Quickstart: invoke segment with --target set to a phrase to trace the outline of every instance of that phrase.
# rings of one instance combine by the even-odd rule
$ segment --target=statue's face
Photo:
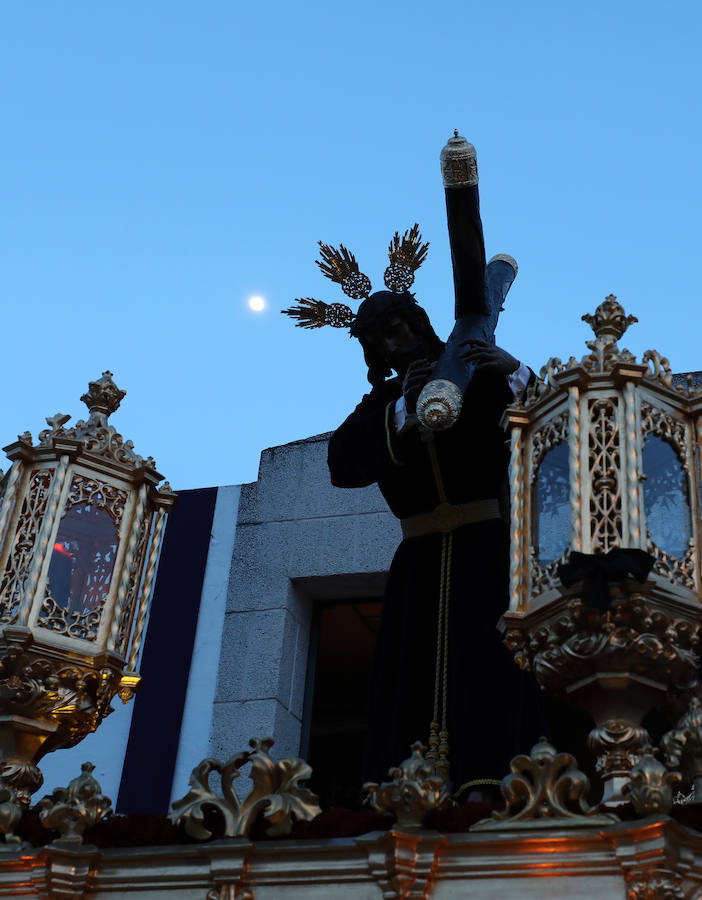
[[[423,357],[424,353],[422,338],[402,315],[395,313],[390,313],[383,321],[381,327],[373,339],[374,346],[389,366],[402,376],[410,363]]]

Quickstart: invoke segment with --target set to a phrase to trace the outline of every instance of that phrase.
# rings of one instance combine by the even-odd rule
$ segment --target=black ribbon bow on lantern
[[[580,581],[585,581],[585,602],[587,606],[603,611],[609,610],[611,603],[608,582],[622,580],[630,574],[641,583],[645,582],[654,562],[654,557],[644,550],[633,548],[615,548],[606,553],[585,554],[575,551],[571,552],[569,562],[559,566],[557,572],[558,576],[565,587],[570,587]]]

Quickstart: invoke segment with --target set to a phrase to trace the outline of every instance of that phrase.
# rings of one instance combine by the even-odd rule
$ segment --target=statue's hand
[[[415,414],[417,400],[422,389],[429,378],[434,368],[434,364],[425,359],[419,359],[409,364],[402,383],[402,392],[405,399],[406,412],[410,415]]]
[[[462,343],[460,355],[463,360],[475,364],[477,369],[481,371],[488,371],[507,376],[511,374],[519,368],[520,362],[505,350],[495,345],[476,339],[470,339]]]

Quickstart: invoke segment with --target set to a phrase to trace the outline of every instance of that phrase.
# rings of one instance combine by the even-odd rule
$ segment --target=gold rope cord
[[[488,778],[483,778],[479,779],[474,779],[464,783],[453,795],[453,800],[458,800],[459,796],[473,787],[494,786],[501,786],[503,780]]]
[[[399,467],[405,464],[395,456],[392,445],[390,421],[391,409],[394,410],[394,401],[390,401],[387,405],[385,411],[385,429],[386,443],[390,458],[394,465]]]
[[[426,757],[432,764],[436,774],[447,780],[449,776],[449,750],[447,721],[449,604],[450,594],[453,532],[442,533],[440,582],[436,650],[435,681],[433,716],[430,726],[429,747]],[[428,441],[428,449],[440,503],[446,503],[446,494],[436,452],[433,434]]]

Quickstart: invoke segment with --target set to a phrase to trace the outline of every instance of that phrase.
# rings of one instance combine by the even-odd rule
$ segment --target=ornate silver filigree
[[[250,742],[252,749],[233,756],[225,764],[209,758],[202,761],[193,769],[189,781],[191,789],[182,799],[173,803],[170,819],[177,824],[183,824],[187,834],[195,839],[204,840],[212,836],[212,831],[204,824],[207,811],[219,812],[223,820],[223,837],[248,836],[256,820],[263,818],[271,824],[266,833],[274,837],[290,833],[293,817],[303,820],[310,820],[320,813],[317,797],[299,784],[311,776],[311,767],[301,758],[285,759],[274,762],[268,754],[274,740],[253,738]],[[246,763],[251,763],[250,777],[254,784],[253,791],[241,802],[232,783]],[[220,773],[222,797],[215,793],[208,781],[212,771]]]
[[[478,183],[477,155],[474,146],[454,129],[454,134],[442,149],[440,159],[443,183],[446,188],[455,188],[471,186]]]
[[[417,401],[416,408],[418,418],[421,424],[433,431],[445,430],[453,426],[460,414],[463,400],[462,392],[453,382],[443,379],[436,379],[426,384],[422,390]]]
[[[45,797],[40,801],[40,820],[45,828],[59,832],[61,841],[78,844],[82,843],[84,831],[112,814],[111,800],[102,794],[100,785],[92,775],[95,767],[92,763],[87,762],[82,765],[81,775],[73,779],[66,788],[56,788],[52,794]]]

